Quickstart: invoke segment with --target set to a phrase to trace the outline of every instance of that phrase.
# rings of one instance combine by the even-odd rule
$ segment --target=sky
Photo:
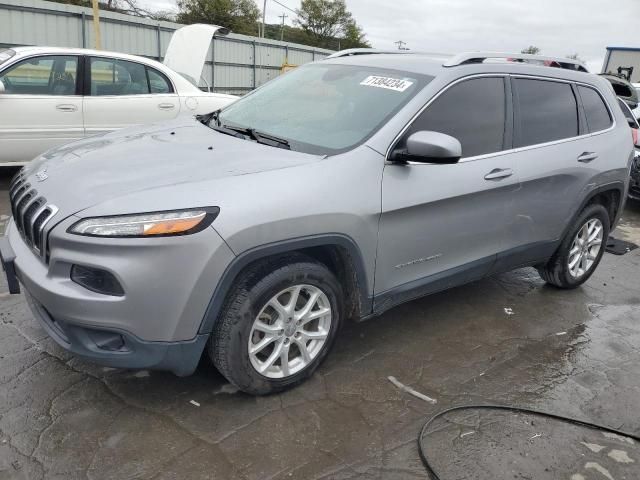
[[[629,46],[640,47],[640,0],[618,0],[614,2],[601,0],[346,0],[347,6],[374,48],[395,49],[394,41],[402,40],[410,50],[443,53],[484,50],[506,52],[517,52],[530,45],[539,46],[542,54],[564,56],[575,53],[585,60],[592,71],[600,71],[606,46]],[[271,0],[267,0],[267,23],[279,23],[282,13],[289,14],[286,24],[291,24],[295,14]],[[173,0],[143,0],[143,4],[159,9],[176,9]],[[299,7],[300,0],[277,0],[293,10]],[[262,10],[263,0],[257,0],[258,7]]]

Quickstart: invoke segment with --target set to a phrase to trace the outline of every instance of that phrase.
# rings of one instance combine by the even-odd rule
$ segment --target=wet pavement
[[[23,297],[0,293],[0,479],[150,479],[397,479],[426,478],[415,441],[426,418],[452,405],[499,403],[545,410],[640,434],[640,248],[623,256],[607,255],[587,285],[569,292],[546,287],[533,269],[521,269],[403,305],[367,322],[345,326],[331,355],[310,380],[292,391],[268,397],[252,397],[235,391],[205,359],[194,376],[181,379],[168,373],[108,369],[77,360],[53,344],[29,313]],[[554,421],[500,412],[461,412],[436,426],[426,439],[428,454],[443,479],[507,479],[628,480],[640,478],[640,444]],[[640,244],[640,204],[628,204],[617,236]],[[438,402],[434,405],[401,389],[388,380],[389,376]],[[7,215],[6,178],[0,178],[0,215]],[[8,290],[2,277],[0,292]]]

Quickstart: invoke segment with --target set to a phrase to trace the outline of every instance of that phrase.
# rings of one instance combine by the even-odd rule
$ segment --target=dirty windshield
[[[346,65],[316,64],[299,68],[286,74],[226,108],[219,115],[219,124],[226,126],[249,128],[287,140],[293,150],[317,154],[334,154],[353,148],[367,139],[425,85],[432,77],[394,70],[384,70],[367,67]]]

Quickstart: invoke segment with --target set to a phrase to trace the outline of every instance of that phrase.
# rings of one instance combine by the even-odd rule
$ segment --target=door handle
[[[158,106],[159,109],[164,110],[171,110],[175,108],[175,105],[171,103],[160,103]]]
[[[590,162],[594,160],[598,157],[597,153],[593,152],[585,152],[578,156],[577,160],[582,163],[586,163]]]
[[[504,169],[496,168],[484,176],[485,181],[486,180],[495,180],[509,177],[513,175],[513,170],[508,168]]]
[[[77,106],[70,104],[60,104],[55,106],[56,110],[64,112],[73,112],[77,111]]]

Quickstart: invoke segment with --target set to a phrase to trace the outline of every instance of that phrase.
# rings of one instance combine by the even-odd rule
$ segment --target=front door
[[[412,164],[386,164],[383,179],[382,212],[380,224],[375,286],[378,309],[416,296],[484,276],[490,269],[498,252],[502,249],[505,226],[514,219],[513,195],[518,186],[518,178],[510,155],[501,153],[510,142],[509,105],[505,77],[474,77],[454,84],[435,99],[416,119],[401,139],[399,145],[413,132],[423,130],[443,132],[456,138],[462,143],[462,158],[456,165]]]
[[[31,57],[8,67],[0,73],[3,90],[0,95],[0,165],[18,162],[27,162],[52,147],[78,139],[83,137],[82,98],[77,84],[78,56],[51,56]]]
[[[86,134],[91,135],[108,132],[130,126],[168,120],[176,117],[180,110],[179,98],[168,78],[156,69],[140,63],[105,57],[90,57],[87,62],[88,76],[88,87],[84,101],[84,121]]]

